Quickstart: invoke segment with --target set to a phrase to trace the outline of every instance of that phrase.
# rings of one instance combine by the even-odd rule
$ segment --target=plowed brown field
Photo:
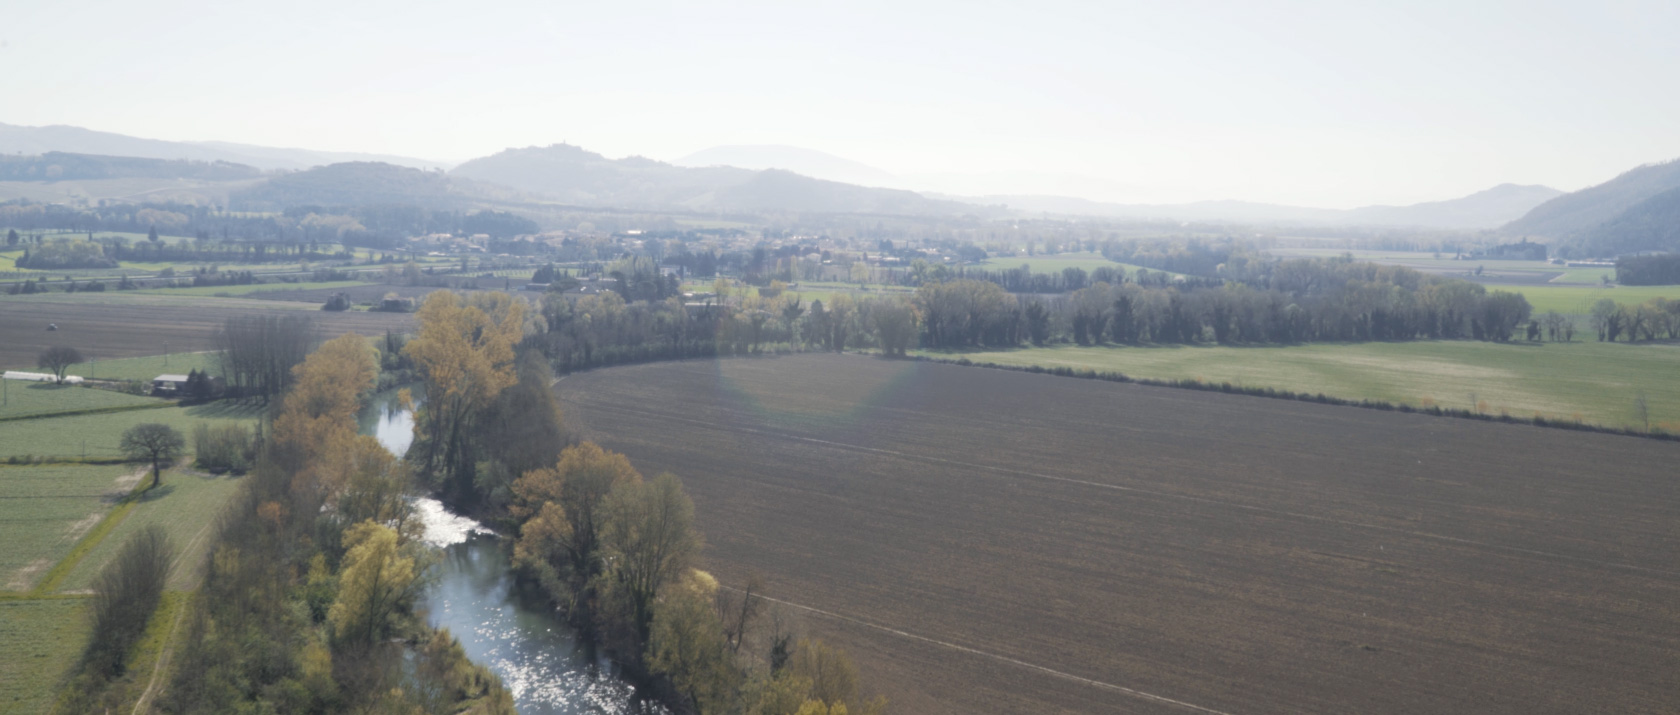
[[[669,469],[683,478],[708,541],[708,566],[728,586],[757,571],[767,580],[767,595],[805,608],[811,630],[850,649],[865,678],[902,713],[1199,712],[1254,713],[1671,712],[1680,707],[1680,445],[1623,437],[845,355],[637,365],[573,375],[558,384],[570,425],[629,457],[648,475]]]
[[[243,315],[307,315],[316,320],[326,338],[352,332],[378,336],[388,329],[400,331],[411,330],[415,324],[413,315],[386,313],[309,311],[297,309],[297,304],[234,298],[161,299],[153,296],[111,293],[94,296],[74,295],[8,300],[0,297],[0,367],[21,368],[33,367],[40,352],[50,346],[69,346],[94,359],[109,359],[163,354],[166,342],[171,353],[212,350],[211,333],[229,317]],[[57,324],[58,331],[46,331],[48,324]]]

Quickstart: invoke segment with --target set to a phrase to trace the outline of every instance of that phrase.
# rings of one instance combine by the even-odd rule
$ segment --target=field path
[[[727,585],[762,573],[767,597],[808,609],[811,632],[851,650],[863,674],[904,713],[1184,712],[1189,707],[1228,713],[1667,712],[1680,696],[1680,445],[1649,440],[847,355],[637,365],[577,374],[557,385],[569,425],[631,458],[643,473],[676,472],[694,498],[710,569]]]

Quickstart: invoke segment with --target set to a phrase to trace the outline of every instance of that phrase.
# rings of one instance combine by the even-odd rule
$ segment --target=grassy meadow
[[[33,417],[73,411],[151,407],[160,407],[169,404],[164,400],[87,387],[9,380],[4,384],[4,399],[0,403],[0,421],[26,417]]]
[[[1607,298],[1624,305],[1636,305],[1658,297],[1680,300],[1680,286],[1602,286],[1595,284],[1548,284],[1537,285],[1489,286],[1489,290],[1503,290],[1522,294],[1532,306],[1534,315],[1539,315],[1552,311],[1564,314],[1584,315],[1589,313],[1593,304],[1602,299]]]
[[[132,465],[0,465],[0,542],[8,546],[0,551],[0,591],[21,592],[34,587],[50,566],[67,556],[74,546],[133,485],[128,478],[140,469]]]
[[[88,633],[85,599],[0,600],[0,712],[21,714],[47,712],[53,702],[64,675],[78,660]]]
[[[196,352],[192,353],[176,353],[166,356],[161,355],[142,357],[101,360],[76,364],[66,373],[102,379],[150,381],[160,374],[185,374],[194,369],[219,374],[220,370],[215,352]]]
[[[139,494],[132,509],[109,534],[77,562],[60,585],[61,590],[76,591],[90,589],[97,574],[116,554],[131,536],[146,526],[156,524],[166,531],[175,550],[174,566],[167,588],[174,590],[190,589],[197,579],[196,569],[201,566],[210,541],[209,532],[217,516],[241,483],[240,478],[179,471],[165,471],[160,487]],[[149,483],[150,473],[141,476]]]
[[[119,446],[122,433],[130,427],[142,423],[162,423],[172,426],[188,438],[189,450],[192,429],[199,423],[241,422],[248,424],[259,417],[263,408],[222,403],[204,405],[57,417],[48,417],[8,422],[0,430],[0,458],[28,456],[58,458],[117,458],[122,456]]]
[[[1643,394],[1652,426],[1664,423],[1680,431],[1680,347],[1672,344],[1524,343],[1501,344],[1472,341],[1419,341],[1260,347],[1091,347],[1061,346],[973,352],[920,351],[916,354],[1019,366],[1065,367],[1119,373],[1138,378],[1189,380],[1271,388],[1358,400],[1367,399],[1422,406],[1471,409],[1481,402],[1485,411],[1529,418],[1538,412],[1549,418],[1576,419],[1612,426],[1641,425],[1635,401]]]

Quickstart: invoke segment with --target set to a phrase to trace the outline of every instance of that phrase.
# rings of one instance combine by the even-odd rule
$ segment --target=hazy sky
[[[1566,190],[1597,183],[1638,164],[1680,157],[1680,2],[1021,2],[653,3],[611,2],[229,2],[12,0],[0,5],[0,123],[68,124],[153,138],[239,142],[464,160],[510,147],[568,142],[614,157],[635,154],[669,160],[718,144],[785,144],[819,149],[905,175],[969,175],[967,190],[1067,193],[1114,201],[1173,201],[1230,198],[1334,207],[1450,198],[1504,182],[1542,183]]]

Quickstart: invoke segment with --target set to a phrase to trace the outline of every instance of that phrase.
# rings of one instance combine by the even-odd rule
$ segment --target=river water
[[[621,715],[665,712],[662,708],[638,700],[635,688],[619,678],[612,662],[593,650],[537,595],[520,586],[511,575],[508,557],[497,536],[470,519],[452,514],[436,498],[415,499],[416,514],[425,525],[425,540],[442,551],[442,559],[418,605],[432,627],[446,628],[458,639],[469,658],[495,672],[512,693],[519,712],[525,715]],[[362,433],[372,435],[394,453],[402,456],[412,441],[413,414],[397,407],[395,390],[377,395],[360,420]]]

